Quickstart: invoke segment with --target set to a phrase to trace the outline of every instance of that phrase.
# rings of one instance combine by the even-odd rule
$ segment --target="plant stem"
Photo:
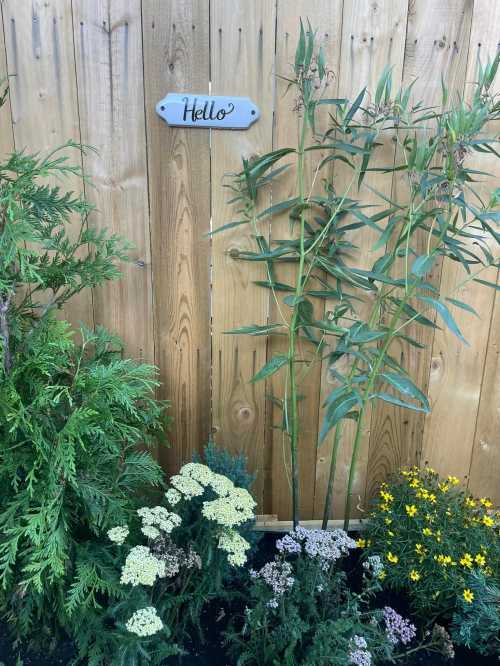
[[[341,422],[338,422],[335,431],[332,453],[330,464],[329,476],[323,514],[322,527],[323,530],[327,530],[333,494],[333,488],[338,452],[340,446],[342,430]]]
[[[291,421],[289,429],[291,460],[293,524],[294,529],[298,526],[300,518],[300,480],[298,458],[299,424],[298,397],[297,391],[296,362],[297,331],[299,319],[299,300],[303,292],[303,281],[305,261],[304,235],[305,231],[305,218],[302,206],[305,201],[304,167],[305,155],[304,149],[307,126],[307,113],[304,112],[300,134],[300,139],[298,151],[297,173],[300,213],[300,241],[298,273],[296,279],[295,300],[290,329],[288,353],[288,367],[290,379],[290,405]]]

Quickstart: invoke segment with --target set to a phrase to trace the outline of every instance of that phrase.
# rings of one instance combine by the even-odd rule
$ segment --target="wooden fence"
[[[239,168],[240,158],[294,142],[296,128],[290,112],[291,101],[274,72],[287,73],[292,62],[300,16],[308,17],[324,42],[330,66],[337,74],[332,86],[341,96],[354,95],[365,85],[372,86],[386,63],[392,63],[395,85],[416,80],[415,95],[430,104],[440,102],[441,74],[453,93],[469,95],[478,60],[494,56],[500,41],[500,2],[490,0],[193,0],[1,0],[0,74],[10,74],[11,102],[0,113],[0,152],[20,149],[47,151],[70,138],[99,149],[83,157],[83,168],[94,179],[95,189],[76,179],[69,186],[84,193],[97,206],[90,223],[124,235],[136,244],[131,263],[124,267],[124,280],[79,298],[66,313],[73,322],[103,323],[124,337],[129,355],[154,362],[160,367],[161,397],[172,400],[172,447],[162,455],[166,468],[173,471],[213,434],[217,442],[246,455],[257,474],[256,491],[262,512],[289,518],[290,504],[281,433],[272,427],[279,417],[267,401],[265,384],[248,382],[278,345],[266,339],[225,336],[224,331],[245,323],[265,323],[271,308],[268,292],[251,284],[261,276],[261,268],[233,257],[253,241],[239,230],[207,239],[207,232],[233,219],[221,183],[224,173]],[[470,283],[461,296],[478,310],[481,320],[456,313],[471,345],[467,349],[445,330],[419,333],[430,346],[426,352],[401,346],[400,353],[422,390],[428,391],[434,411],[427,417],[382,405],[374,408],[365,430],[355,492],[362,502],[390,470],[401,464],[428,461],[441,472],[459,475],[473,492],[500,497],[500,294]],[[155,114],[155,105],[168,91],[210,92],[249,96],[261,107],[261,118],[248,132],[171,129]],[[300,452],[302,471],[302,517],[320,516],[328,471],[330,443],[316,448],[321,400],[331,382],[326,364],[308,377]],[[336,515],[341,510],[350,449],[347,428],[335,497]],[[456,269],[449,264],[432,276],[449,292],[457,282]],[[373,263],[372,237],[359,238],[361,263]],[[378,178],[377,187],[389,192],[398,184]],[[284,179],[279,194],[293,190],[293,181]],[[394,149],[390,143],[380,150],[390,158]]]

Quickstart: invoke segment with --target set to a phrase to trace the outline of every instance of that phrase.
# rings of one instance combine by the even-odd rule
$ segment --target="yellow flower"
[[[389,492],[382,490],[380,491],[380,495],[384,501],[385,502],[390,502],[394,500],[394,497]]]
[[[460,564],[465,567],[468,568],[472,568],[473,562],[472,556],[468,553],[465,553],[461,559],[460,560]]]
[[[390,537],[394,537],[394,532],[393,532],[389,530],[388,533],[388,534]]]
[[[410,573],[409,576],[409,577],[411,580],[416,582],[420,580],[421,576],[420,573],[413,569]]]
[[[390,506],[386,503],[381,503],[380,506],[381,511],[386,512],[390,512]]]
[[[414,478],[410,481],[409,486],[412,488],[418,488],[420,484],[420,480],[418,478]]]
[[[490,517],[486,515],[485,514],[482,518],[482,521],[485,526],[489,527],[493,527],[494,525],[494,520]]]
[[[439,530],[437,530],[435,534],[436,541],[440,543],[441,541],[441,531]]]
[[[427,527],[423,528],[422,532],[424,536],[432,536],[433,533],[431,529]]]
[[[461,482],[460,481],[457,477],[452,475],[448,475],[447,479],[450,484],[453,485],[457,485]]]
[[[390,525],[393,521],[393,519],[392,518],[386,517],[384,520],[385,524]]]
[[[473,498],[469,497],[468,496],[465,500],[465,503],[466,507],[471,508],[475,508],[476,506],[476,502]]]
[[[484,567],[486,563],[486,559],[484,556],[484,555],[478,553],[475,557],[474,559],[476,563],[477,564],[481,567]]]
[[[428,498],[428,500],[432,503],[436,503],[437,499],[435,494],[433,493],[431,493]]]
[[[378,579],[380,580],[384,580],[386,578],[387,574],[385,570],[382,570],[378,575]]]
[[[405,507],[406,513],[409,515],[407,516],[414,517],[417,513],[417,507],[414,505],[406,505]]]
[[[392,564],[397,564],[399,560],[398,556],[389,551],[386,556],[388,561]]]
[[[492,503],[489,499],[485,498],[482,498],[478,501],[486,508],[490,508],[494,505]]]
[[[425,516],[425,520],[431,523],[434,522],[434,518],[431,514],[427,513]]]
[[[472,603],[474,596],[473,592],[468,588],[465,588],[463,592],[463,596],[464,600],[468,603]]]
[[[454,562],[453,561],[451,557],[452,556],[440,554],[441,555],[437,556],[437,561],[441,566],[446,567]]]
[[[418,543],[415,546],[415,550],[418,555],[422,555],[425,553],[425,549],[422,544]]]
[[[447,493],[449,489],[449,484],[442,482],[443,483],[439,483],[438,486],[439,490],[443,493]]]
[[[356,541],[356,544],[358,548],[365,548],[366,546],[366,539],[362,538],[358,538]]]
[[[431,467],[427,467],[426,466],[425,471],[428,473],[432,474],[436,474],[435,470]]]

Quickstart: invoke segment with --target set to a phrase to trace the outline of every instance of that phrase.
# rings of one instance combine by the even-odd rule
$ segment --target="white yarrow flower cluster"
[[[181,524],[181,519],[179,515],[171,512],[161,506],[156,506],[151,508],[147,507],[140,508],[137,512],[142,520],[142,531],[148,538],[155,539],[159,537],[161,532],[169,534],[177,527]]]
[[[141,637],[145,637],[153,635],[157,633],[163,629],[163,624],[161,618],[158,616],[156,608],[152,607],[146,607],[135,612],[127,622],[126,627],[128,631]]]
[[[164,564],[154,556],[148,547],[144,546],[135,546],[130,551],[123,566],[120,581],[123,584],[130,584],[134,586],[140,585],[153,586],[157,578],[164,574]]]
[[[250,548],[250,544],[237,532],[233,530],[226,531],[219,537],[218,548],[228,553],[228,562],[234,566],[243,566],[247,560],[246,551]]]
[[[244,564],[246,560],[246,551],[249,547],[248,543],[232,529],[253,519],[256,504],[251,495],[246,489],[237,487],[228,477],[214,472],[206,465],[199,463],[188,463],[181,468],[178,474],[173,476],[170,480],[172,487],[166,492],[166,498],[170,506],[175,506],[181,499],[189,501],[196,497],[202,497],[207,490],[210,498],[215,494],[217,498],[204,500],[201,508],[202,514],[206,519],[214,522],[225,529],[219,539],[219,548],[228,553],[228,562],[236,567]]]
[[[110,540],[118,545],[122,545],[125,541],[129,534],[129,528],[125,524],[121,526],[117,526],[108,530],[107,535]]]

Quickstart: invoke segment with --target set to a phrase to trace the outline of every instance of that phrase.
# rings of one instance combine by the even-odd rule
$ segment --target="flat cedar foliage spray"
[[[55,635],[53,630],[80,621],[83,608],[97,604],[118,584],[106,557],[105,530],[126,522],[135,510],[140,492],[161,484],[163,473],[147,449],[162,436],[164,405],[155,400],[155,369],[121,357],[120,341],[101,328],[80,331],[81,342],[76,342],[70,325],[54,316],[74,294],[120,276],[116,263],[125,257],[126,246],[120,239],[87,227],[88,204],[79,196],[47,184],[81,172],[67,161],[67,151],[83,149],[71,143],[45,157],[16,152],[0,163],[0,602],[18,637],[41,639]],[[70,240],[65,230],[69,224],[78,227]]]
[[[412,85],[393,94],[392,69],[386,66],[372,95],[364,88],[354,100],[327,97],[329,80],[334,76],[326,66],[323,48],[316,43],[314,31],[301,22],[293,72],[286,79],[298,127],[298,143],[243,162],[243,170],[234,176],[229,186],[240,218],[212,232],[250,224],[257,250],[239,253],[238,259],[264,263],[267,277],[257,285],[269,290],[280,319],[262,324],[250,324],[229,332],[234,334],[287,336],[288,352],[272,356],[251,381],[267,380],[277,373],[286,373],[286,395],[271,395],[273,405],[282,410],[282,429],[289,448],[294,526],[299,522],[299,479],[300,400],[308,398],[300,393],[300,383],[315,363],[327,362],[335,384],[323,406],[323,419],[318,445],[332,434],[333,444],[323,523],[325,529],[330,515],[336,466],[345,419],[354,420],[355,427],[346,492],[345,528],[349,523],[354,479],[367,410],[378,400],[420,412],[429,413],[429,401],[390,351],[397,340],[422,348],[413,331],[416,325],[437,328],[441,323],[465,343],[452,312],[457,308],[476,314],[471,306],[457,298],[457,294],[470,280],[498,290],[498,286],[482,279],[481,272],[498,264],[500,188],[483,195],[490,175],[468,167],[469,156],[479,153],[498,157],[498,139],[488,124],[500,117],[500,100],[491,92],[500,58],[480,66],[470,102],[450,99],[443,83],[442,109],[427,108],[411,99]],[[429,274],[443,259],[462,265],[465,276],[452,293],[441,294]],[[295,195],[262,210],[260,193],[293,169],[297,186]],[[395,201],[367,185],[365,176],[376,171],[392,179],[394,171],[404,184],[405,200]],[[373,250],[377,258],[369,270],[357,267],[352,231],[359,237],[365,230],[378,235]],[[372,159],[386,133],[396,137],[396,163],[372,168]],[[269,239],[262,225],[285,213],[290,217],[290,237]],[[293,283],[280,281],[280,267],[283,263],[295,267]],[[379,206],[369,206],[362,202],[367,189],[379,199]],[[310,171],[312,161],[313,186],[306,186],[306,163]],[[325,115],[329,127],[321,133],[316,128],[324,125]]]

